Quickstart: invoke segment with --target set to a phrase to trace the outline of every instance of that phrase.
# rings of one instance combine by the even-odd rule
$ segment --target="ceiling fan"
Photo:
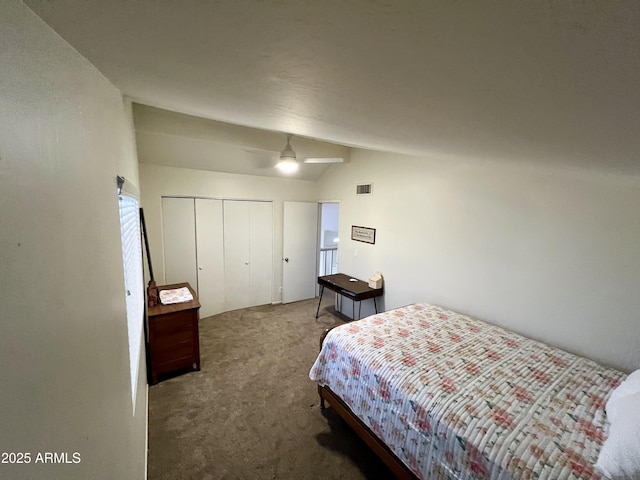
[[[285,147],[281,152],[276,167],[285,173],[293,173],[298,170],[299,164],[296,153],[291,146],[291,142],[292,134],[287,134],[287,142]],[[315,164],[319,164],[340,163],[344,162],[344,158],[340,157],[305,157],[302,163]]]

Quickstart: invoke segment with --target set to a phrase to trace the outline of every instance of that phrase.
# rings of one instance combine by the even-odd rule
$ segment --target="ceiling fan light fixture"
[[[285,147],[280,154],[279,160],[276,166],[279,170],[286,174],[290,174],[294,173],[298,170],[299,166],[295,152],[292,148],[290,144],[290,140],[293,135],[288,134],[287,137],[287,143]]]
[[[286,174],[291,174],[296,172],[299,168],[299,164],[295,158],[286,158],[280,157],[280,159],[276,165],[276,167],[282,172]]]

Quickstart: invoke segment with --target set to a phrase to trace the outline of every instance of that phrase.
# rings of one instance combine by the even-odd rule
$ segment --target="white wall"
[[[283,201],[317,201],[316,182],[307,181],[213,172],[144,164],[140,166],[140,174],[142,201],[149,240],[149,246],[155,278],[158,284],[164,283],[164,259],[162,239],[162,221],[161,196],[189,196],[214,198],[274,201],[274,255],[273,302],[282,301],[279,288],[282,284],[282,261]]]
[[[118,204],[115,187],[117,173],[138,184],[138,177],[131,108],[118,91],[99,72],[19,1],[9,0],[0,3],[0,166],[0,328],[0,452],[30,452],[30,465],[0,464],[0,478],[145,479],[146,451],[146,373],[142,357],[136,406],[132,406]],[[37,453],[80,453],[80,463],[59,465],[35,463]]]
[[[384,307],[388,309],[414,302],[431,302],[484,319],[620,369],[640,368],[640,248],[640,179],[573,170],[537,169],[531,166],[432,159],[353,150],[350,164],[334,166],[320,181],[320,198],[341,200],[339,270],[364,279],[380,269],[385,279]],[[349,240],[351,224],[377,228],[375,246]],[[355,196],[355,183],[374,182],[373,196]],[[363,314],[372,312],[371,302],[363,302]],[[351,308],[345,301],[345,312]]]

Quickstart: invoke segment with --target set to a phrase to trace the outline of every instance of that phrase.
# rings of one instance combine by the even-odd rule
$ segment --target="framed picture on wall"
[[[351,239],[353,240],[371,244],[375,244],[376,229],[367,227],[357,226],[352,226],[351,235]]]

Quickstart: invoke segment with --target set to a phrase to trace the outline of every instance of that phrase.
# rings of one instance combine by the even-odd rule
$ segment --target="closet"
[[[202,306],[200,312],[201,318],[226,311],[269,303],[272,299],[273,257],[273,202],[217,199],[162,197],[162,210],[165,276],[166,284],[188,281],[197,292]]]

